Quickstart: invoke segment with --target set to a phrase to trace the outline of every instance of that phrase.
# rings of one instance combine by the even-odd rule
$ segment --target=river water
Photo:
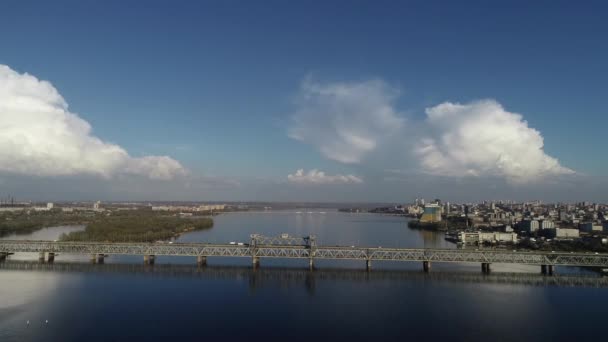
[[[141,257],[110,256],[103,265],[89,265],[87,256],[57,255],[54,264],[38,264],[36,255],[24,253],[12,256],[0,266],[0,341],[62,341],[247,340],[348,340],[447,339],[460,341],[587,340],[604,335],[602,328],[608,300],[608,282],[588,272],[571,268],[559,268],[555,277],[542,277],[536,267],[509,265],[493,265],[493,274],[486,276],[482,275],[478,264],[434,264],[430,274],[424,274],[419,263],[376,262],[369,274],[361,261],[318,261],[314,272],[307,271],[307,261],[261,259],[261,269],[251,270],[249,259],[209,258],[207,268],[197,268],[193,258],[158,257],[154,266],[144,266]],[[315,235],[319,245],[346,245],[396,247],[456,248],[444,240],[442,234],[408,229],[406,218],[371,214],[350,214],[327,210],[304,209],[299,211],[253,212],[233,213],[216,216],[214,229],[181,235],[179,242],[248,242],[250,233],[272,236],[285,233],[295,236]],[[54,227],[23,236],[4,237],[10,238],[55,240],[61,233],[77,230],[83,227]]]

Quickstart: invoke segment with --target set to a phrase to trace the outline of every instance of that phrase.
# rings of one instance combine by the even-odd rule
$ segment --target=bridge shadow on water
[[[330,282],[381,282],[385,281],[402,282],[443,282],[481,284],[508,284],[532,286],[587,287],[601,288],[608,287],[608,278],[597,275],[558,275],[548,276],[531,273],[516,273],[496,272],[488,274],[473,272],[452,272],[442,271],[426,273],[422,271],[400,270],[375,270],[371,271],[351,269],[319,269],[311,270],[302,268],[262,267],[258,268],[239,266],[200,266],[181,264],[160,264],[152,265],[123,263],[109,264],[95,264],[72,262],[41,263],[32,261],[21,261],[11,260],[0,263],[0,271],[21,271],[112,274],[127,274],[160,278],[171,277],[184,277],[199,278],[207,280],[226,280],[247,281],[251,290],[266,287],[278,286],[282,287],[299,286],[304,285],[310,294],[314,294],[317,283]]]

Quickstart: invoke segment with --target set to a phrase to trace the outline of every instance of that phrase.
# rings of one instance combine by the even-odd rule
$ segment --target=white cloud
[[[543,150],[544,142],[540,132],[530,127],[520,114],[507,112],[498,102],[491,100],[485,100],[464,104],[446,102],[426,109],[427,118],[425,122],[430,133],[414,146],[414,151],[420,160],[422,169],[431,174],[447,176],[502,176],[512,183],[523,183],[549,176],[562,175],[575,173],[571,169],[561,166],[558,160],[546,154]]]
[[[178,161],[166,156],[147,156],[140,158],[131,157],[123,148],[115,144],[105,142],[91,134],[91,125],[76,114],[69,112],[68,105],[52,84],[28,74],[20,74],[5,65],[0,65],[0,171],[19,174],[46,176],[57,176],[87,174],[99,175],[103,177],[110,177],[117,174],[130,174],[141,175],[154,179],[170,179],[178,175],[182,175],[187,172]]]
[[[360,163],[365,155],[375,150],[384,139],[398,131],[404,125],[404,119],[399,117],[392,104],[398,92],[380,80],[372,80],[359,83],[339,83],[319,84],[307,79],[302,84],[298,99],[298,107],[292,118],[292,125],[287,134],[292,138],[316,146],[325,157],[344,163]]]
[[[303,169],[298,169],[295,174],[289,174],[287,178],[289,182],[299,184],[359,184],[364,183],[362,179],[356,176],[352,175],[343,175],[339,174],[335,175],[327,175],[322,171],[316,170],[318,169],[313,169],[306,173]]]

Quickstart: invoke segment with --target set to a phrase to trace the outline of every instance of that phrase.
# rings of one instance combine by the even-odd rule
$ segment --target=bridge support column
[[[90,260],[89,258],[91,264],[95,264],[97,260],[97,255],[95,254],[91,254],[90,256]]]
[[[104,262],[105,255],[103,254],[97,254],[97,263],[99,264],[103,264]]]
[[[47,259],[48,263],[53,263],[54,261],[55,253],[49,252],[48,255]]]
[[[309,260],[309,268],[311,271],[314,270],[314,260],[315,259],[311,258]]]
[[[3,253],[5,252],[1,253],[0,254],[0,262],[6,260],[6,259],[9,254],[7,253]]]
[[[371,271],[372,267],[372,261],[368,259],[367,261],[366,259],[366,269],[367,271]]]
[[[155,260],[155,256],[153,255],[144,255],[144,263],[148,265],[153,265]]]
[[[554,265],[547,265],[547,275],[553,275],[554,273]]]
[[[431,267],[431,262],[429,261],[423,261],[423,269],[425,273],[431,272],[430,271]]]
[[[547,265],[541,265],[541,274],[546,275],[547,273]]]
[[[252,259],[252,264],[254,269],[259,267],[260,266],[260,262],[259,257],[254,256]]]
[[[39,252],[39,262],[44,262],[45,260],[45,252]]]
[[[482,263],[481,265],[482,269],[482,273],[487,274],[489,274],[491,270],[490,263]]]
[[[207,257],[205,256],[200,255],[198,256],[197,257],[197,264],[199,267],[208,265],[207,264]]]

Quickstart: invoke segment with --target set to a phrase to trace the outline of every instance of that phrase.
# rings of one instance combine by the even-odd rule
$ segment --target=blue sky
[[[6,192],[41,198],[65,197],[83,199],[152,199],[160,195],[168,199],[233,200],[305,200],[404,201],[417,197],[446,197],[455,200],[508,197],[571,200],[586,198],[605,202],[605,175],[608,167],[603,134],[608,123],[604,102],[608,73],[606,5],[601,2],[540,1],[536,2],[330,1],[285,2],[199,1],[61,1],[55,2],[7,1],[0,14],[0,63],[20,75],[27,73],[52,84],[69,105],[69,110],[90,124],[95,137],[123,148],[134,159],[150,156],[169,156],[187,170],[187,175],[162,179],[132,179],[138,175],[97,177],[86,171],[33,174],[22,168],[6,168],[0,176]],[[438,141],[454,132],[428,124],[426,109],[448,102],[466,104],[491,98],[509,113],[517,113],[544,139],[543,154],[558,159],[560,168],[522,182],[520,175],[484,161],[427,160],[414,151],[427,133]],[[326,143],[333,145],[331,124],[336,104],[328,100],[327,92],[348,89],[376,83],[370,87],[382,93],[373,103],[340,102],[339,118],[349,121],[347,109],[389,105],[392,117],[403,120],[403,127],[389,133],[385,125],[361,134],[373,141],[374,148],[357,151],[358,160],[346,162],[335,153],[355,153],[343,145],[328,157]],[[348,127],[357,133],[380,119],[363,114]],[[298,116],[309,130],[299,140],[290,135]],[[481,107],[473,106],[452,115],[467,115]],[[77,184],[97,183],[83,192]],[[437,145],[444,155],[457,152]],[[127,186],[141,183],[149,192]],[[547,163],[526,171],[547,170]],[[311,177],[296,177],[298,168]],[[325,174],[307,174],[314,168]],[[125,183],[116,190],[107,185]]]

